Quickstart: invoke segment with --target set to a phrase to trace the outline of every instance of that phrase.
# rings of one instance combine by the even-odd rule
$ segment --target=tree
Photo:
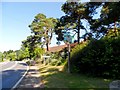
[[[15,51],[16,55],[16,59],[18,60],[22,60],[30,57],[29,52],[29,51],[28,47],[25,47],[23,46],[19,49],[21,50],[17,50]]]
[[[82,19],[84,14],[85,9],[84,4],[82,4],[79,2],[71,2],[67,1],[62,5],[61,9],[62,7],[62,11],[67,15],[61,17],[58,23],[58,26],[56,27],[58,27],[62,26],[63,28],[61,29],[65,29],[67,27],[68,28],[72,26],[73,26],[72,29],[76,29],[77,36],[78,42],[79,44],[80,40],[80,28],[84,28],[82,24],[80,19]],[[60,36],[61,35],[59,30],[62,28],[58,28],[58,30],[56,30],[56,34],[58,34],[58,39]]]
[[[44,49],[42,48],[36,47],[34,51],[35,56],[33,57],[36,58],[41,58],[41,56],[44,52]]]
[[[80,42],[80,38],[84,38],[85,39],[87,37],[91,37],[91,33],[88,33],[88,30],[87,30],[82,22],[82,20],[86,19],[85,20],[90,22],[91,21],[93,16],[96,12],[94,11],[102,4],[100,3],[96,3],[98,4],[92,3],[80,3],[80,1],[78,2],[70,2],[69,0],[67,1],[63,4],[61,8],[62,8],[62,10],[66,15],[61,17],[59,20],[59,22],[57,24],[56,29],[57,27],[56,31],[55,31],[58,36],[57,40],[58,39],[59,40],[63,40],[63,35],[61,31],[62,30],[66,28],[66,27],[69,28],[69,27],[74,31],[75,31],[76,34],[77,32],[77,40],[78,44]],[[82,37],[80,37],[80,29],[84,29],[86,32],[86,34]],[[72,29],[71,27],[72,25]]]
[[[33,34],[34,32],[34,36],[38,38],[42,45],[42,46],[45,45],[46,45],[47,49],[48,52],[49,50],[49,45],[51,42],[51,41],[53,34],[55,25],[57,21],[56,19],[52,18],[48,18],[43,14],[39,13],[41,14],[37,14],[35,17],[35,18],[31,24],[30,26],[29,24],[29,26],[31,30]]]
[[[0,62],[3,61],[3,54],[4,53],[0,52]]]
[[[10,53],[8,55],[9,60],[16,60],[16,54],[14,51]]]
[[[109,3],[111,2],[106,2],[101,4],[102,6],[100,17],[100,18],[92,20],[91,25],[91,30],[94,31],[92,32],[96,34],[96,38],[100,38],[102,36],[106,35],[110,29],[111,30],[113,27],[114,29],[114,34],[116,32],[116,28],[120,27],[120,23],[119,25],[120,19],[120,10],[119,12],[120,7],[120,5],[119,7],[120,2],[115,2]]]
[[[44,53],[44,49],[42,48],[40,48],[41,43],[39,42],[39,38],[37,36],[33,35],[29,36],[28,35],[27,39],[22,41],[21,53],[24,53],[21,55],[24,55],[24,58],[30,58],[30,59],[32,58],[37,59],[35,58],[40,58],[43,53]]]
[[[15,51],[11,50],[7,51],[4,51],[3,54],[3,58],[7,60],[16,60],[16,55]]]
[[[119,23],[120,21],[120,10],[119,12],[120,7],[120,5],[119,7],[120,2],[112,2],[114,3],[106,2],[90,2],[83,4],[82,4],[78,2],[65,2],[67,3],[63,4],[62,9],[65,13],[66,14],[65,18],[65,19],[63,19],[63,21],[64,21],[67,23],[69,22],[76,23],[77,29],[76,27],[78,36],[79,38],[79,28],[86,30],[85,26],[83,25],[81,21],[82,19],[86,19],[88,21],[90,28],[90,32],[86,32],[84,36],[83,34],[84,40],[87,37],[91,37],[96,39],[100,39],[100,38],[108,33],[109,29],[114,28],[114,32],[116,32],[116,27],[117,29],[120,25]],[[94,18],[94,15],[97,14],[96,10],[101,7],[102,7],[101,11],[100,18]],[[66,16],[68,20],[69,21],[65,20],[66,19]],[[80,19],[77,17],[81,17]],[[78,41],[79,43],[79,40]]]
[[[34,36],[36,35],[31,35],[27,37],[27,39],[22,41],[22,45],[21,50],[25,53],[26,51],[27,56],[25,57],[29,57],[31,59],[33,56],[34,58],[34,50],[37,45],[39,45],[38,39],[40,38],[36,37]]]
[[[7,55],[7,51],[4,51],[3,54],[3,58],[6,59]]]

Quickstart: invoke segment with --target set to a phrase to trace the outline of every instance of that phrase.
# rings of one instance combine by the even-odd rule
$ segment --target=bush
[[[3,54],[4,53],[0,52],[0,62],[4,61],[3,60]]]
[[[51,54],[51,60],[50,65],[57,66],[61,65],[66,61],[64,57],[61,56],[61,52],[58,52]]]
[[[60,59],[52,59],[50,63],[50,65],[55,66],[59,66],[63,64],[65,60],[62,58],[58,58]]]
[[[115,78],[120,79],[120,72],[119,74],[120,70],[120,39],[119,37],[117,38],[110,38],[112,39],[105,38],[98,40],[96,40],[88,41],[82,44],[78,45],[73,49],[72,48],[71,59],[71,70],[72,72],[76,72],[88,74],[95,76],[98,76],[106,78]]]

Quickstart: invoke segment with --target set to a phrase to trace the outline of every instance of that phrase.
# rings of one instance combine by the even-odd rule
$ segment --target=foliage
[[[36,47],[34,51],[34,59],[41,58],[41,55],[44,54],[45,50],[43,49],[44,48]]]
[[[18,50],[20,51],[17,51],[17,60],[21,60],[20,61],[24,59],[25,57],[24,52],[22,50]]]
[[[32,25],[29,25],[30,28],[32,32],[30,32],[34,34],[29,36],[28,35],[27,39],[22,41],[22,45],[21,50],[20,50],[18,55],[19,59],[20,60],[26,58],[28,58],[36,60],[39,58],[41,58],[41,55],[46,51],[43,49],[43,45],[46,44],[47,48],[48,51],[48,45],[49,45],[52,38],[52,36],[54,29],[55,24],[57,21],[56,19],[52,18],[48,18],[43,14],[39,13],[41,14],[37,14],[35,17],[35,18],[31,24]],[[40,47],[41,44],[41,49]]]
[[[55,52],[57,53],[52,53],[51,56],[51,60],[50,65],[57,66],[61,66],[59,65],[65,64],[63,63],[67,60],[64,58],[64,55],[61,55],[61,52]]]
[[[8,59],[11,61],[16,60],[16,53],[14,52],[12,52],[8,54]]]
[[[21,46],[22,51],[24,51],[28,53],[29,55],[25,57],[29,57],[31,59],[33,56],[34,58],[34,52],[32,52],[36,50],[34,49],[40,45],[40,44],[38,40],[39,38],[34,35],[31,35],[27,37],[27,39],[22,41],[22,48]]]
[[[99,40],[91,40],[88,44],[84,43],[76,46],[72,51],[71,58],[71,71],[74,72],[79,72],[81,73],[90,74],[94,76],[98,76],[106,78],[114,78],[119,79],[120,77],[120,68],[119,70],[120,66],[120,55],[119,57],[120,53],[120,33],[117,37],[111,38],[108,33],[108,36],[105,37]]]
[[[61,57],[58,58],[60,59],[51,59],[50,65],[54,66],[58,66],[62,65],[65,61],[66,60]]]
[[[57,40],[61,40],[60,41],[64,39],[61,30],[63,30],[67,28],[67,30],[73,30],[71,31],[75,33],[76,34],[77,32],[77,42],[79,43],[81,38],[85,39],[88,38],[86,39],[90,39],[92,36],[91,30],[89,33],[89,31],[85,24],[84,25],[82,21],[86,21],[85,22],[87,21],[89,23],[89,27],[90,27],[94,20],[93,19],[94,14],[98,13],[96,11],[97,7],[98,9],[102,4],[101,2],[97,3],[91,2],[85,3],[81,3],[80,0],[79,0],[76,2],[71,2],[68,0],[62,5],[61,10],[62,8],[62,11],[66,14],[63,16],[59,19],[58,18],[58,22],[56,26],[56,30],[55,31],[57,35],[58,35]],[[80,36],[80,32],[81,28],[83,30],[85,30],[86,34],[81,37]]]
[[[35,41],[41,42],[42,46],[45,45],[46,45],[47,49],[48,52],[49,48],[48,46],[51,42],[52,37],[55,25],[55,22],[56,24],[57,20],[53,18],[48,18],[43,14],[40,13],[36,15],[35,18],[31,24],[30,26],[29,24],[29,26],[31,30],[33,34],[34,32],[34,36],[38,39]]]
[[[120,10],[119,12],[120,7],[120,5],[119,7],[120,2],[111,2],[113,3],[107,2],[94,2],[80,3],[80,1],[79,0],[76,2],[71,2],[68,0],[63,4],[61,8],[65,15],[61,17],[58,21],[55,32],[56,32],[57,36],[58,34],[57,40],[61,40],[60,41],[64,39],[61,30],[64,30],[66,28],[71,28],[70,30],[76,31],[74,32],[77,33],[77,40],[79,43],[79,39],[82,38],[86,40],[86,39],[90,39],[93,38],[98,39],[102,38],[102,36],[106,35],[110,28],[114,28],[115,32],[116,31],[116,27],[118,28],[120,26],[119,21],[120,23]],[[100,10],[101,13],[99,18],[93,17],[98,13],[97,10],[98,8],[102,8]],[[88,23],[90,30],[87,28],[86,28],[85,24],[82,24],[82,20],[86,20]],[[80,36],[80,29],[84,30],[87,32],[81,38]],[[74,27],[71,27],[72,26]]]
[[[17,60],[22,60],[29,57],[28,55],[29,55],[25,50],[19,49],[21,50],[16,51],[17,55]]]
[[[81,19],[83,18],[85,12],[85,8],[84,4],[82,4],[79,2],[72,2],[66,1],[62,6],[61,8],[62,10],[66,15],[61,17],[58,21],[57,25],[56,26],[56,30],[55,31],[58,36],[57,40],[58,39],[59,40],[63,40],[63,36],[61,32],[61,30],[66,29],[67,27],[67,29],[71,28],[71,30],[72,30],[76,31],[74,32],[78,34],[78,39],[77,37],[79,43],[80,33],[80,28],[83,28],[84,30],[84,28],[80,20]]]
[[[3,54],[4,53],[0,52],[0,62],[4,61],[3,60]]]
[[[32,59],[33,57],[34,60],[41,57],[41,55],[44,53],[44,49],[42,48],[40,48],[40,42],[39,42],[37,37],[34,35],[30,35],[32,36],[28,36],[26,40],[22,41],[22,45],[21,49],[24,55],[24,58],[28,58]]]
[[[3,54],[3,60],[16,60],[16,55],[15,51],[11,50],[7,51],[4,51]]]
[[[103,34],[103,36],[108,32],[110,28],[114,28],[114,33],[116,30],[115,28],[118,28],[120,25],[119,21],[120,23],[120,10],[119,12],[120,7],[120,5],[119,7],[120,2],[115,2],[109,3],[111,2],[104,2],[106,3],[102,3],[102,7],[101,11],[100,18],[94,19],[88,23],[91,23],[91,27],[90,28],[93,34],[94,33],[95,34],[95,38],[100,38]]]

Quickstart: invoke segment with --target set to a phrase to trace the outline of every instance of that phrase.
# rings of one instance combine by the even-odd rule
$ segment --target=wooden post
[[[68,45],[68,73],[70,73],[70,42]]]

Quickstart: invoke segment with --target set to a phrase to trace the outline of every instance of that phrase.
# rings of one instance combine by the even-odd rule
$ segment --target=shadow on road
[[[22,62],[16,64],[14,68],[11,68],[11,69],[9,68],[8,70],[5,70],[3,68],[1,75],[2,76],[2,90],[6,90],[6,89],[8,90],[9,89],[15,86],[14,85],[16,85],[17,82],[21,79],[27,70],[27,64],[24,63],[21,63]],[[5,64],[4,67],[5,67]],[[7,64],[6,64],[7,65]],[[7,66],[6,66],[7,67]]]
[[[24,74],[26,70],[22,69],[18,69],[20,70],[8,70],[2,71],[2,90],[9,89],[13,87],[19,80]]]

